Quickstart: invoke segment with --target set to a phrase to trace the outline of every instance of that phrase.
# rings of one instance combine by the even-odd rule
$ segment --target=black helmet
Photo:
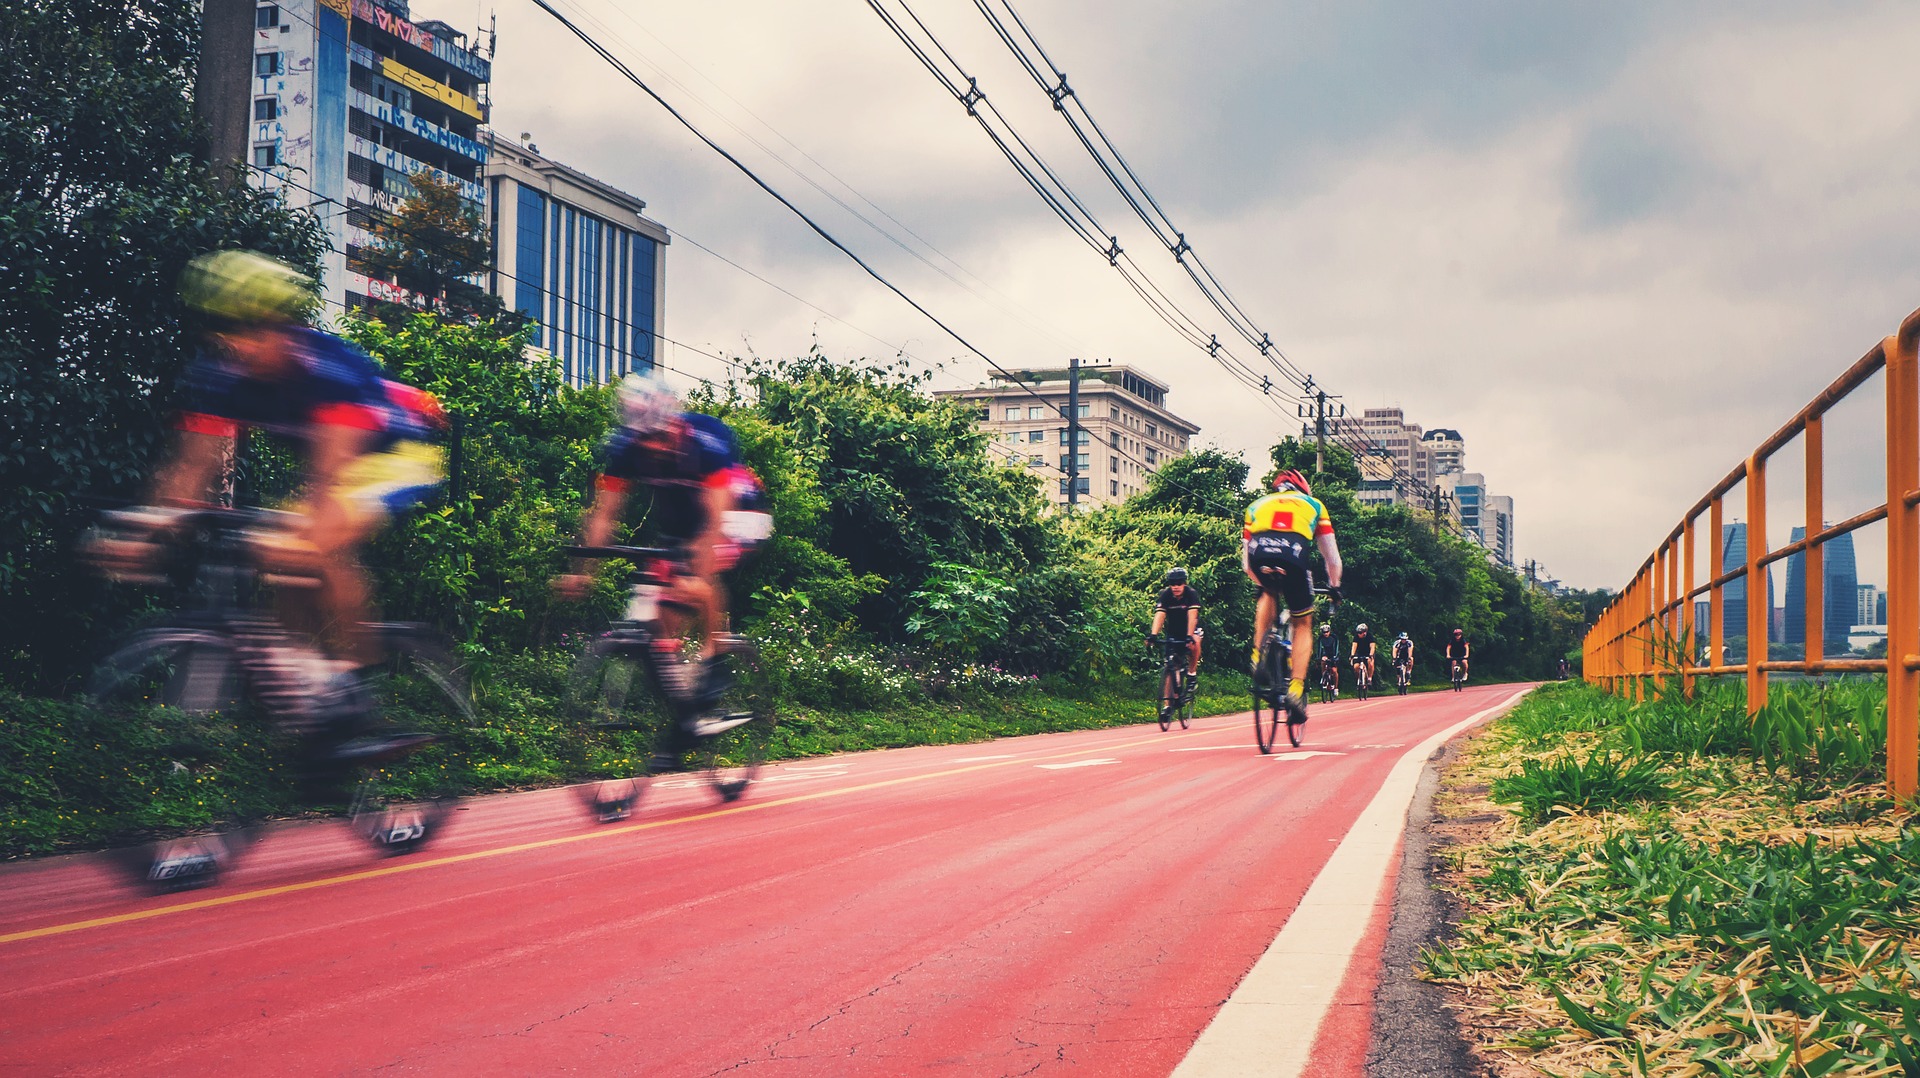
[[[1176,585],[1185,585],[1188,581],[1188,571],[1182,567],[1176,567],[1167,571],[1164,577],[1164,584],[1169,586]]]

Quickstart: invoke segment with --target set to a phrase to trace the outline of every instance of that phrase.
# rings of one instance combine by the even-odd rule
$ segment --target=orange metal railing
[[[1920,566],[1920,371],[1916,370],[1916,341],[1920,339],[1920,311],[1915,312],[1709,491],[1651,555],[1587,634],[1583,646],[1585,680],[1642,700],[1649,689],[1677,676],[1690,697],[1696,676],[1744,674],[1750,714],[1765,706],[1769,672],[1886,672],[1888,680],[1888,784],[1896,798],[1911,801],[1920,793]],[[1887,659],[1824,659],[1824,577],[1822,549],[1828,541],[1882,520],[1887,521]],[[1884,369],[1887,500],[1879,506],[1830,527],[1824,522],[1823,416],[1840,401]],[[1771,661],[1767,655],[1770,609],[1764,571],[1771,563],[1805,551],[1806,655],[1799,661]],[[1805,538],[1775,550],[1766,549],[1767,469],[1770,458],[1797,437],[1803,438],[1805,462]],[[1702,513],[1708,515],[1706,566],[1722,566],[1724,497],[1744,480],[1747,541],[1745,565],[1700,580],[1696,526]],[[1745,583],[1747,656],[1736,664],[1726,660],[1723,588],[1735,582]],[[1702,593],[1708,595],[1708,652],[1695,654],[1694,603]]]

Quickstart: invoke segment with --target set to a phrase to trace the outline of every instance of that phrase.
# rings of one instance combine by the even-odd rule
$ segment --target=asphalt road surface
[[[282,827],[213,890],[147,898],[125,889],[100,857],[59,858],[0,870],[0,1073],[565,1073],[703,1075],[1095,1074],[1229,1073],[1233,1052],[1308,1060],[1312,1074],[1360,1074],[1391,887],[1348,866],[1319,876],[1359,821],[1394,844],[1408,795],[1381,794],[1390,773],[1418,772],[1422,742],[1514,697],[1512,685],[1316,707],[1302,749],[1258,755],[1247,716],[1217,717],[1165,733],[1150,725],[804,760],[768,768],[744,801],[724,807],[691,780],[659,781],[631,820],[596,826],[567,791],[550,790],[469,801],[434,847],[406,859],[376,860],[336,823]],[[1292,939],[1332,954],[1318,1004],[1260,1010],[1259,981],[1305,982],[1275,955]]]

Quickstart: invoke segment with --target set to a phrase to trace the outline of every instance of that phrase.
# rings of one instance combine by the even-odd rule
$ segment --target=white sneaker
[[[710,737],[753,721],[754,716],[750,713],[736,713],[722,716],[707,716],[696,719],[689,725],[689,732],[700,737]]]

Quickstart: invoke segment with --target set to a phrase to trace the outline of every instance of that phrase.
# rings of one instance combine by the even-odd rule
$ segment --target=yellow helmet
[[[181,278],[181,294],[189,306],[229,320],[249,322],[295,322],[303,320],[316,303],[312,280],[286,264],[258,252],[243,250],[224,250],[203,255],[190,262]]]

